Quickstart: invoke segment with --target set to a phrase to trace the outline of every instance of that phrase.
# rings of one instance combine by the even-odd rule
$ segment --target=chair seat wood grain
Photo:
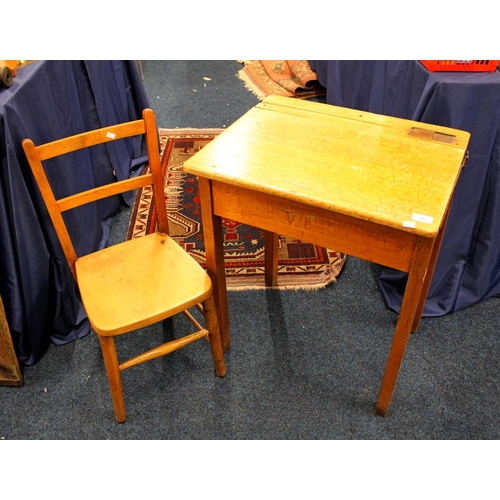
[[[129,240],[125,242],[85,256],[75,261],[79,287],[85,309],[92,320],[93,329],[101,335],[115,335],[146,326],[177,314],[202,302],[212,293],[211,281],[207,274],[195,260],[188,254],[169,236],[161,233],[154,233],[141,238]]]

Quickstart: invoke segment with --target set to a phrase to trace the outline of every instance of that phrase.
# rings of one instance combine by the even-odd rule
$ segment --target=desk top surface
[[[274,96],[270,96],[249,111],[184,164],[184,171],[195,175],[247,188],[430,237],[437,234],[459,175],[470,136],[468,132],[318,103]]]

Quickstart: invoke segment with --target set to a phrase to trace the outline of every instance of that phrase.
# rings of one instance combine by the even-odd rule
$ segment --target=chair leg
[[[218,316],[213,295],[212,295],[203,302],[203,307],[207,328],[209,332],[209,338],[212,355],[215,367],[216,375],[223,378],[226,374],[226,370],[222,345]]]
[[[114,338],[98,335],[103,356],[104,364],[106,369],[116,420],[121,423],[125,421],[126,417],[125,407],[121,377]]]

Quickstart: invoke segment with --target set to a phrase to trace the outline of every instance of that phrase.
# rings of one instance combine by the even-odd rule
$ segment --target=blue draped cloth
[[[0,259],[1,265],[0,290],[16,352],[21,366],[33,364],[39,359],[48,343],[63,344],[87,335],[90,327],[69,268],[22,149],[22,139],[30,137],[36,145],[107,125],[140,118],[143,109],[150,106],[135,61],[38,61],[19,70],[11,88],[0,89]],[[78,190],[94,187],[114,180],[127,178],[138,173],[146,160],[146,150],[142,140],[134,138],[93,148],[46,162],[47,173],[57,197],[66,196]],[[111,218],[118,210],[121,202],[118,196],[70,211],[65,214],[78,256],[104,247],[108,240]],[[130,193],[123,201],[131,203]]]
[[[464,130],[470,132],[469,159],[457,185],[449,219],[423,314],[425,316],[439,316],[463,309],[487,298],[500,295],[500,70],[490,73],[430,73],[419,61],[310,61],[312,69],[317,72],[319,81],[327,90],[327,103],[340,106]],[[392,269],[384,268],[380,278],[382,291],[389,307],[399,312],[407,278],[407,274]]]

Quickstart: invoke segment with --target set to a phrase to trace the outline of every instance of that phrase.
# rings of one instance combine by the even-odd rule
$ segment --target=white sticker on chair
[[[117,135],[111,132],[107,132],[106,137],[112,139],[114,139],[116,136]]]

